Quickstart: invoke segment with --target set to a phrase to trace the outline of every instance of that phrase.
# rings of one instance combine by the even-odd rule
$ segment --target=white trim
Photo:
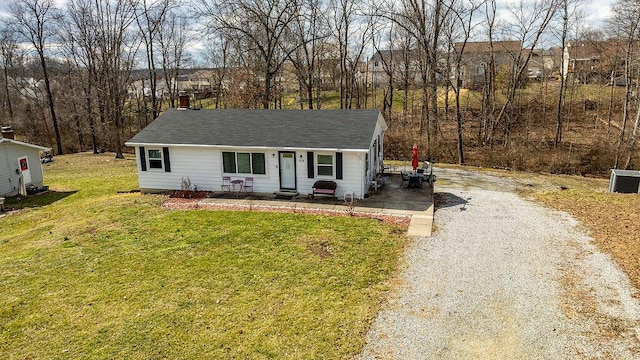
[[[311,148],[289,147],[274,147],[252,146],[219,145],[193,144],[174,144],[152,143],[140,143],[126,142],[125,145],[131,147],[137,147],[141,146],[144,147],[148,146],[155,147],[188,147],[203,148],[226,149],[246,149],[264,151],[315,151],[338,152],[356,152],[365,153],[369,151],[369,149],[350,149],[328,148]]]
[[[51,151],[51,148],[49,148],[37,145],[27,143],[11,139],[5,138],[0,138],[0,144],[4,142],[12,143],[12,144],[25,146],[37,149],[41,151]]]
[[[164,153],[163,149],[162,147],[158,148],[154,147],[148,148],[145,147],[145,157],[147,169],[147,171],[164,172],[165,172]],[[153,151],[159,151],[160,155],[161,167],[159,168],[155,167],[151,167],[151,162],[150,164],[151,159],[149,155],[149,151]],[[157,157],[152,159],[157,160]]]
[[[316,176],[314,177],[321,179],[336,179],[336,157],[335,153],[319,152],[314,152],[314,164],[315,168],[314,171]],[[319,174],[318,167],[329,167],[329,164],[319,164],[318,156],[330,156],[332,163],[331,162],[332,174],[330,175],[323,175]]]

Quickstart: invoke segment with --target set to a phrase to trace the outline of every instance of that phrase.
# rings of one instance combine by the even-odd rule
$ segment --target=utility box
[[[640,171],[629,170],[611,169],[611,172],[609,188],[609,192],[626,193],[638,193],[640,186]]]

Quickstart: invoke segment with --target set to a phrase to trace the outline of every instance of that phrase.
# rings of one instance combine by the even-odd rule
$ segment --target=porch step
[[[292,198],[299,195],[299,192],[294,190],[278,190],[280,191],[276,191],[275,194],[276,196],[280,196],[290,198]]]

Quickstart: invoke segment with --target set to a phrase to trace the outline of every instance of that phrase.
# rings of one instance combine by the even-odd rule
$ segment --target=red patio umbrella
[[[415,172],[419,165],[418,153],[418,149],[417,144],[415,144],[413,145],[412,156],[412,166]]]

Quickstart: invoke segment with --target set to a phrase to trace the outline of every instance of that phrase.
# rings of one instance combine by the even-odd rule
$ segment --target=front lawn
[[[137,187],[134,160],[113,160],[113,155],[80,154],[56,157],[54,162],[45,166],[45,182],[54,191],[43,202],[26,198],[27,209],[0,219],[0,354],[9,359],[101,358],[146,359],[152,358],[327,359],[350,358],[362,348],[365,334],[388,289],[388,280],[396,269],[405,239],[401,229],[370,219],[275,213],[188,210],[172,211],[159,209],[163,196],[121,193]]]

